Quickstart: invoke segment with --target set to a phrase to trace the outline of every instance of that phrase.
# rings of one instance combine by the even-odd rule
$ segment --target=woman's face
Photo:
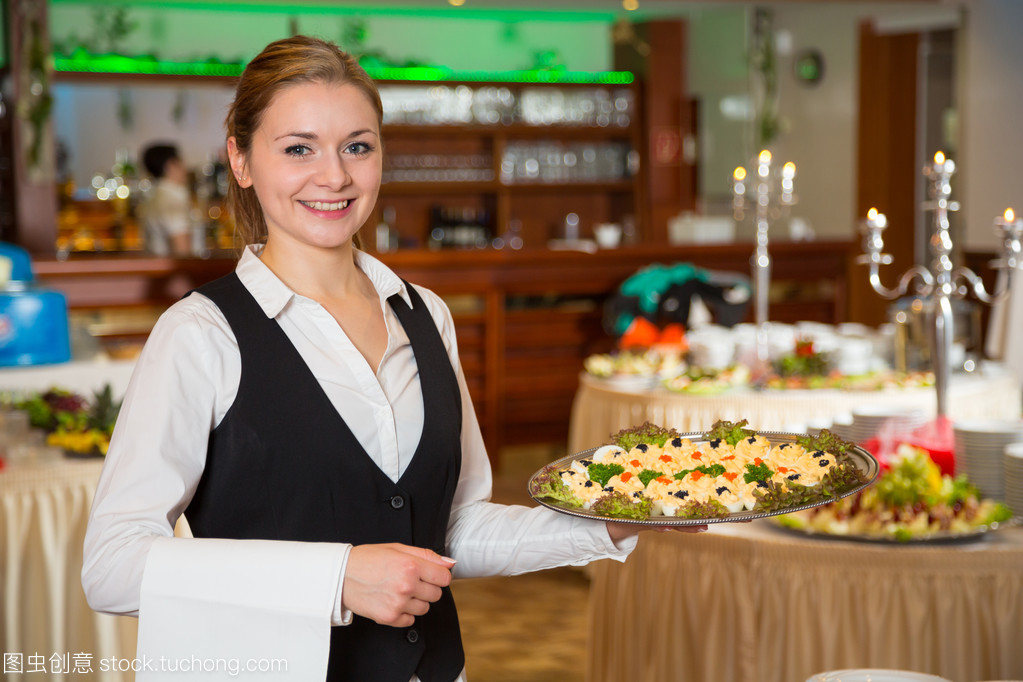
[[[288,86],[276,95],[254,134],[248,155],[243,155],[237,150],[234,138],[228,139],[228,150],[233,169],[242,187],[253,187],[262,208],[268,229],[268,242],[283,241],[323,248],[335,248],[348,242],[370,216],[380,187],[382,167],[380,134],[376,111],[365,94],[352,84],[306,83]]]

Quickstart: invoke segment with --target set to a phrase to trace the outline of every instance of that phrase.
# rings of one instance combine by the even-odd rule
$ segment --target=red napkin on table
[[[882,468],[887,470],[889,458],[900,444],[906,443],[925,450],[941,470],[943,475],[955,476],[954,435],[952,422],[946,417],[939,417],[909,432],[897,432],[883,428],[877,434],[860,445],[877,458]]]

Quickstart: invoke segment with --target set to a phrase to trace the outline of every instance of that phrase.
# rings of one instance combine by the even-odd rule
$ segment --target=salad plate
[[[560,513],[582,518],[652,526],[685,526],[732,522],[744,522],[814,508],[856,493],[870,485],[879,474],[879,463],[869,452],[858,446],[847,444],[846,461],[856,469],[858,482],[828,495],[822,492],[818,498],[804,499],[790,506],[736,511],[712,516],[684,517],[661,515],[652,515],[645,518],[623,517],[598,513],[582,507],[572,505],[546,495],[544,491],[544,482],[552,475],[571,467],[574,462],[588,461],[602,446],[592,448],[555,460],[535,472],[528,482],[528,492],[535,502]],[[756,435],[768,439],[772,445],[796,443],[798,439],[807,438],[805,434],[757,431]],[[706,433],[679,434],[680,439],[687,439],[695,445],[712,440]]]
[[[772,520],[774,524],[788,531],[816,537],[882,543],[906,544],[967,542],[980,539],[996,529],[1018,524],[1019,518],[1003,503],[983,496],[966,474],[952,476],[943,472],[925,449],[903,442],[888,458],[888,467],[878,478],[874,486],[856,495],[816,508],[793,513]]]

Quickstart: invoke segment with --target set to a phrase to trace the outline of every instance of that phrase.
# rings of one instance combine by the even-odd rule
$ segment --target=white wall
[[[963,223],[965,227],[965,246],[973,249],[994,248],[998,245],[992,228],[994,218],[1012,205],[1018,214],[1023,213],[1023,74],[1023,3],[1018,0],[972,0],[967,7],[967,15],[960,47],[961,161],[959,165]]]

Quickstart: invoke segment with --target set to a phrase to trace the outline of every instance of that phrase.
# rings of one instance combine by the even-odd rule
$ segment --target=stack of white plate
[[[907,671],[884,669],[847,669],[820,673],[807,679],[806,682],[952,682],[946,678],[928,674]]]
[[[1004,466],[1006,446],[1013,443],[1023,442],[1023,420],[972,420],[954,422],[953,428],[955,445],[956,474],[966,474],[970,481],[980,490],[982,497],[1003,500],[1005,495]]]
[[[1023,443],[1015,443],[1006,446],[1004,457],[1004,502],[1012,510],[1014,515],[1023,516]]]
[[[857,443],[863,443],[883,430],[896,435],[908,434],[927,421],[927,416],[923,409],[906,407],[880,405],[856,407],[852,412],[853,422],[846,430],[847,438]]]

